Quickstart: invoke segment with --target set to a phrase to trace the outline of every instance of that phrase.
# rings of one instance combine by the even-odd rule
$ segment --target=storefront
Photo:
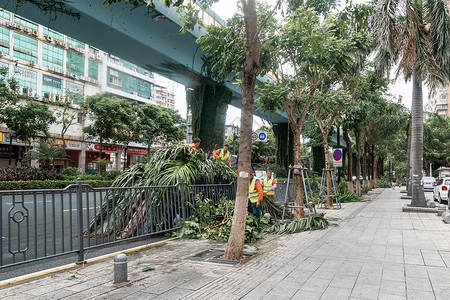
[[[141,160],[141,159],[147,155],[147,148],[129,146],[126,154],[127,155],[126,160],[127,166],[131,166],[135,164]],[[124,156],[125,155],[124,150],[125,152],[125,147],[123,147],[123,151],[122,155]]]
[[[26,144],[21,140],[13,137],[11,142],[8,133],[0,133],[0,167],[5,167],[9,165],[9,158],[11,152],[11,166],[21,167],[22,165],[23,154],[24,154]],[[10,151],[10,141],[12,146]]]
[[[97,164],[94,163],[95,160],[99,158],[100,145],[96,144],[88,143],[86,150],[86,163],[85,167],[86,171],[91,170],[97,170]],[[116,168],[117,155],[118,151],[118,147],[111,145],[102,145],[102,153],[101,158],[109,160],[111,163],[106,168],[107,170],[111,170]]]

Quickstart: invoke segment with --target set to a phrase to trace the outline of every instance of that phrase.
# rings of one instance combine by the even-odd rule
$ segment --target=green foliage
[[[234,206],[234,201],[222,199],[215,204],[209,199],[202,199],[196,196],[195,203],[192,207],[194,217],[190,220],[184,222],[181,228],[171,233],[171,235],[183,238],[204,239],[220,239],[224,240],[228,239],[231,229]],[[325,229],[329,224],[322,214],[309,217],[299,220],[287,222],[276,221],[262,217],[260,226],[258,226],[258,222],[256,217],[249,213],[247,215],[245,229],[245,243],[252,243],[262,238],[262,233],[268,233],[283,234],[299,232],[307,230]]]
[[[268,224],[262,231],[263,233],[286,234],[300,232],[308,230],[315,230],[324,229],[329,226],[329,222],[324,218],[324,214],[316,214],[300,219],[288,222],[275,222],[272,225]]]
[[[282,219],[283,215],[283,208],[274,201],[274,197],[270,197],[265,195],[263,196],[263,200],[261,203],[261,215],[264,215],[265,213],[269,213],[271,217],[271,218],[278,219]]]
[[[0,168],[0,181],[18,181],[41,180],[59,180],[63,179],[62,175],[56,173],[50,170],[39,169],[35,168],[20,167],[20,168],[9,167]]]
[[[359,202],[363,200],[363,198],[353,193],[348,190],[347,182],[345,181],[344,181],[340,183],[337,188],[338,189],[339,199],[341,203],[352,202]]]
[[[424,130],[424,156],[426,156],[428,163],[432,163],[436,166],[450,166],[450,139],[448,139],[448,132],[450,132],[450,118],[446,117],[442,117],[435,115],[430,118],[426,118],[425,122],[427,130]]]
[[[274,134],[271,127],[263,126],[256,131],[267,131],[267,142],[253,142],[251,152],[252,159],[255,160],[261,157],[274,156],[276,155],[277,143],[275,139]],[[231,135],[224,143],[229,145],[231,150],[233,146],[233,138]],[[240,136],[236,136],[236,154],[239,150],[240,140]]]
[[[371,189],[370,187],[366,185],[362,185],[361,188],[362,195],[363,194],[367,194]]]
[[[391,178],[388,177],[390,176],[384,176],[380,178],[375,185],[376,188],[388,188],[392,187]]]
[[[64,159],[68,157],[64,148],[60,147],[52,142],[41,142],[38,147],[27,152],[24,156],[24,161],[37,160],[45,166],[54,168],[54,164],[55,160],[60,158]]]
[[[77,180],[29,180],[27,181],[0,181],[0,190],[17,190],[40,189],[62,189],[71,184],[75,184]],[[84,184],[88,184],[94,187],[107,187],[111,186],[112,180],[87,180],[82,182]]]
[[[202,181],[206,183],[219,182],[231,182],[236,176],[233,170],[225,163],[219,160],[213,160],[207,159],[205,154],[201,149],[192,151],[187,146],[173,145],[155,152],[148,162],[139,163],[127,169],[116,178],[113,185],[122,187],[129,186],[144,186],[167,185],[174,185],[180,182],[180,180],[188,184],[196,184]]]

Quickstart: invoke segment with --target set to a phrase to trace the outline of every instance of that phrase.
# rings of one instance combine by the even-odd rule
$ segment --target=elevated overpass
[[[79,15],[79,19],[55,11],[53,20],[36,6],[25,1],[23,5],[15,8],[10,0],[0,0],[0,6],[36,22],[108,52],[142,67],[151,66],[164,71],[160,74],[188,87],[188,91],[197,88],[201,83],[202,55],[206,55],[195,40],[205,33],[205,29],[197,26],[194,30],[183,35],[179,34],[181,23],[176,8],[167,8],[159,0],[155,0],[157,11],[149,12],[146,6],[135,7],[120,2],[108,7],[103,6],[101,1],[78,0],[66,3],[66,7]],[[287,123],[286,114],[279,112],[275,114],[260,111],[256,106],[254,114],[272,123]],[[210,9],[201,13],[200,17],[206,25],[225,25],[224,21]],[[231,105],[241,108],[241,91],[232,82],[232,77],[224,84],[233,93]]]

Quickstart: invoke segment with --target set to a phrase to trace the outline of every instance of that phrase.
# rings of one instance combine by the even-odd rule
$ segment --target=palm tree
[[[24,157],[24,161],[37,160],[45,166],[51,166],[52,171],[54,168],[56,159],[64,159],[68,158],[64,148],[58,146],[52,142],[41,142],[38,147],[25,153]]]
[[[450,77],[450,19],[447,0],[378,0],[376,4],[376,13],[374,17],[374,28],[376,36],[376,62],[378,69],[384,72],[388,71],[393,65],[398,63],[396,76],[403,75],[406,81],[412,78],[413,83],[412,100],[411,170],[412,184],[412,197],[411,206],[426,206],[425,196],[420,183],[422,175],[423,140],[423,114],[422,83],[425,82],[433,91],[437,87],[446,85]]]

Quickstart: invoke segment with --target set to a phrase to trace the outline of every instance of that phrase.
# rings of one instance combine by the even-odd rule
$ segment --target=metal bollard
[[[438,212],[437,214],[438,216],[442,216],[443,213],[447,211],[447,206],[444,204],[439,204],[438,208]]]
[[[127,256],[124,254],[119,254],[114,257],[114,282],[115,284],[125,282],[127,281]]]

